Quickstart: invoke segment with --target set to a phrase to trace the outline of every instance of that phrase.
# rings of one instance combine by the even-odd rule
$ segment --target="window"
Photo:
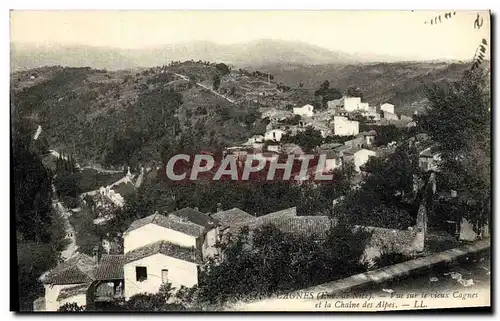
[[[168,269],[162,269],[161,272],[162,279],[162,283],[167,283],[168,281]]]
[[[136,266],[136,281],[142,282],[143,281],[147,280],[147,269],[146,267]]]

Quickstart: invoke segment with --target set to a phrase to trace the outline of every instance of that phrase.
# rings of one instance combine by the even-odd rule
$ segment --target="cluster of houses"
[[[299,235],[315,236],[319,240],[324,239],[329,228],[336,223],[332,218],[325,216],[301,216],[294,207],[257,217],[237,208],[226,210],[219,209],[216,213],[202,213],[196,208],[185,208],[168,213],[160,210],[149,216],[134,221],[123,234],[123,254],[102,253],[97,246],[93,256],[78,253],[39,278],[45,287],[45,295],[34,302],[34,309],[38,311],[56,311],[66,303],[91,306],[120,299],[127,299],[139,293],[157,293],[162,284],[169,283],[176,288],[196,286],[199,281],[199,276],[209,258],[220,258],[222,254],[216,244],[220,242],[227,242],[243,227],[248,227],[251,231],[270,223],[282,231]],[[271,121],[265,134],[252,136],[243,145],[226,148],[225,155],[231,154],[243,161],[248,154],[258,155],[267,160],[277,160],[280,156],[293,154],[299,159],[304,153],[301,147],[295,144],[281,142],[283,135],[294,135],[310,126],[321,131],[323,138],[330,135],[355,137],[342,143],[321,144],[314,151],[319,155],[326,155],[325,169],[329,171],[340,168],[347,162],[352,162],[356,171],[361,172],[368,159],[379,154],[372,148],[377,135],[376,131],[359,132],[359,122],[351,119],[351,114],[356,113],[376,121],[383,119],[398,119],[392,104],[384,104],[380,106],[381,113],[358,97],[343,97],[338,100],[328,102],[328,109],[316,114],[312,105],[293,108],[293,114],[282,110],[264,113]],[[399,230],[373,228],[373,241],[365,251],[366,256],[372,258],[380,254],[384,246],[390,245],[401,253],[410,254],[423,250],[424,239],[417,225],[417,229]],[[100,201],[96,205],[104,208],[106,202],[119,207],[124,205],[124,195],[137,189],[145,179],[145,172],[143,168],[137,178],[129,172],[123,178],[112,184],[84,194]],[[440,160],[439,154],[430,147],[420,153],[419,166],[425,170],[436,171]],[[301,116],[297,125],[283,125],[284,121],[295,115]],[[110,217],[100,217],[93,223],[102,224]]]
[[[294,107],[292,111],[280,110],[271,108],[262,113],[262,118],[268,118],[270,123],[264,136],[266,140],[272,140],[279,141],[284,134],[296,135],[297,132],[304,131],[308,126],[320,131],[323,137],[332,136],[349,136],[359,134],[359,121],[353,119],[357,116],[361,116],[373,122],[400,120],[400,117],[396,114],[394,105],[387,103],[381,104],[379,113],[376,106],[370,106],[367,102],[362,102],[360,97],[351,97],[345,96],[339,99],[327,102],[327,109],[323,111],[314,111],[314,106],[307,104],[301,107]],[[301,116],[298,124],[290,125],[287,121],[297,116]],[[405,120],[411,121],[411,118],[405,117]]]
[[[169,213],[159,211],[149,216],[134,221],[123,235],[124,247],[122,254],[101,254],[97,249],[93,256],[78,254],[58,266],[44,275],[41,280],[45,288],[45,296],[36,300],[33,307],[38,311],[56,311],[65,303],[75,303],[79,305],[94,306],[119,299],[127,299],[139,293],[157,293],[161,285],[168,282],[175,288],[190,287],[198,284],[200,274],[208,258],[221,258],[220,247],[216,247],[216,242],[227,242],[243,227],[248,227],[252,236],[252,231],[266,224],[272,224],[282,231],[297,235],[314,236],[320,241],[325,238],[329,229],[336,222],[328,216],[300,216],[295,207],[257,217],[237,208],[226,210],[219,209],[216,213],[203,213],[193,208],[185,208]],[[383,245],[379,242],[391,242],[392,238],[397,236],[401,252],[421,251],[424,245],[415,243],[418,239],[415,233],[409,230],[405,231],[371,228],[375,232],[372,245],[367,248],[366,256],[375,255]]]

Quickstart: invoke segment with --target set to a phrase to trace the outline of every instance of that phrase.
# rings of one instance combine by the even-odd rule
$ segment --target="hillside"
[[[259,71],[235,69],[221,77],[220,87],[216,93],[211,90],[214,78],[219,72],[216,64],[191,61],[146,69],[111,71],[87,68],[47,67],[11,73],[11,105],[13,118],[32,136],[39,124],[43,130],[39,139],[50,147],[67,155],[74,154],[76,160],[83,165],[93,163],[111,166],[150,164],[161,160],[161,154],[169,154],[176,150],[197,151],[206,149],[217,150],[230,145],[241,143],[254,134],[263,134],[266,122],[261,120],[261,112],[270,108],[287,109],[293,106],[313,102],[314,92],[324,80],[329,80],[332,86],[344,90],[350,85],[358,85],[364,93],[364,100],[372,104],[391,102],[396,105],[396,112],[409,114],[425,105],[424,96],[424,83],[454,79],[464,69],[464,65],[400,63],[388,64],[300,67],[267,69],[272,75]],[[299,81],[306,84],[301,88],[296,88]],[[289,83],[289,88],[280,83]]]
[[[11,77],[11,100],[12,116],[32,136],[39,124],[43,129],[39,139],[47,140],[50,147],[66,154],[75,154],[75,158],[83,164],[94,162],[109,165],[148,163],[160,160],[161,151],[172,149],[182,135],[183,142],[191,141],[191,145],[181,147],[194,149],[217,148],[246,140],[260,124],[260,116],[256,107],[243,104],[237,106],[199,86],[193,86],[171,73],[190,69],[200,82],[216,72],[215,66],[190,63],[170,68],[166,71],[160,68],[143,70],[139,72],[125,71],[111,72],[87,68],[49,67],[14,73]]]
[[[171,44],[152,48],[136,49],[102,48],[88,46],[48,45],[40,45],[16,43],[11,43],[11,68],[15,71],[53,65],[58,65],[72,67],[88,67],[100,69],[116,70],[139,67],[151,67],[165,64],[174,61],[196,60],[209,61],[220,61],[240,67],[255,66],[270,64],[282,64],[286,63],[314,65],[319,64],[352,63],[375,61],[394,61],[395,57],[367,56],[359,54],[353,55],[338,51],[333,51],[320,47],[301,42],[265,39],[245,43],[235,44],[219,44],[211,42],[201,41]]]
[[[284,65],[274,65],[260,66],[259,70],[271,73],[278,82],[282,82],[291,87],[297,87],[300,82],[304,84],[303,88],[316,89],[327,79],[330,83],[330,87],[344,90],[350,86],[358,86],[364,94],[363,100],[374,105],[379,105],[386,102],[394,104],[398,113],[410,115],[416,110],[422,111],[426,104],[425,93],[425,87],[433,83],[458,80],[469,65],[465,64],[438,62],[433,63],[425,62],[397,62],[395,63],[384,63],[349,65],[326,65],[308,66],[288,64]]]

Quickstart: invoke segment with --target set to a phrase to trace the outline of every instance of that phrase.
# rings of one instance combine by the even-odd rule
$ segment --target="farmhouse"
[[[314,115],[313,109],[314,111],[314,106],[308,104],[301,107],[294,107],[293,109],[293,113],[296,115],[311,117]]]
[[[175,287],[185,286],[190,287],[198,283],[198,267],[204,259],[217,254],[215,246],[218,233],[218,221],[205,214],[190,208],[185,208],[166,215],[157,213],[134,222],[124,234],[124,264],[125,298],[129,298],[135,294],[144,292],[156,293],[163,282],[169,282]]]
[[[95,280],[95,276],[94,272],[97,265],[97,257],[91,257],[85,254],[78,254],[57,266],[40,277],[40,280],[44,286],[45,290],[45,294],[44,298],[45,306],[40,310],[51,311],[57,311],[63,305],[67,303],[75,303],[79,305],[86,305],[86,293],[91,283]]]

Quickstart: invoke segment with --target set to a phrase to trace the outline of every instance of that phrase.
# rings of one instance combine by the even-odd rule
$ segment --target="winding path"
[[[233,100],[219,93],[208,86],[205,85],[201,83],[196,82],[196,86],[197,85],[201,87],[210,91],[216,95],[228,101],[233,104],[235,104],[237,103]],[[184,80],[189,82],[190,81],[188,76],[182,75],[177,73],[173,73],[177,76]]]

